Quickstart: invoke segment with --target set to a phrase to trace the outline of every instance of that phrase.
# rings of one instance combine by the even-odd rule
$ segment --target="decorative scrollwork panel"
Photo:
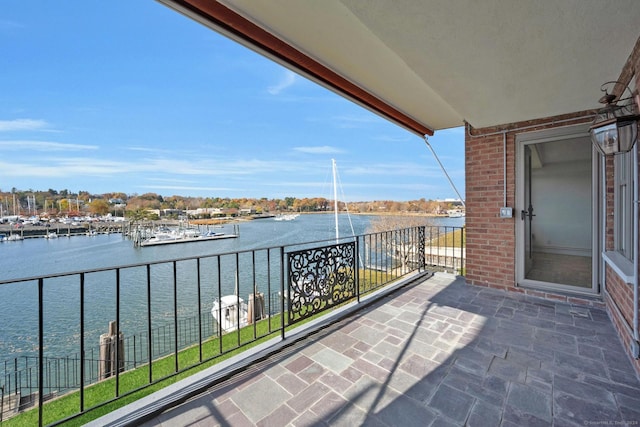
[[[356,297],[356,247],[355,242],[349,242],[287,253],[288,277],[289,317],[289,324],[295,323],[341,303]]]
[[[421,269],[425,268],[426,264],[426,246],[425,242],[426,242],[425,228],[425,226],[418,227],[418,243],[419,251],[418,249],[419,259],[419,268]]]

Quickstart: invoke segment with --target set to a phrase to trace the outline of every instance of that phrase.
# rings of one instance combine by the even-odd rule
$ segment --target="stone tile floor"
[[[535,426],[640,425],[640,384],[606,313],[598,309],[571,306],[516,294],[466,285],[463,279],[437,273],[432,278],[402,289],[348,318],[317,333],[186,402],[167,411],[146,422],[143,426],[351,426],[360,425],[383,426]]]

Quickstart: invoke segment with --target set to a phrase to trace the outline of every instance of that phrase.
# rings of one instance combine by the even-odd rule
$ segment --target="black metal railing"
[[[287,327],[345,302],[354,300],[399,278],[430,266],[460,272],[464,269],[464,229],[457,227],[414,227],[341,239],[331,242],[323,241],[75,272],[0,282],[0,286],[15,286],[36,298],[32,313],[19,313],[26,319],[22,333],[34,345],[0,361],[2,399],[0,423],[11,423],[11,418],[30,415],[24,411],[36,405],[29,422],[40,425],[59,423],[44,403],[55,396],[58,403],[68,397],[76,407],[64,420],[117,399],[274,334],[285,337]]]

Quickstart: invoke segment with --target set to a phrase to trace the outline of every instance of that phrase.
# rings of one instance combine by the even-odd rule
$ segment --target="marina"
[[[0,244],[0,268],[3,274],[0,286],[0,370],[13,384],[21,373],[29,374],[41,348],[45,358],[63,379],[68,360],[77,360],[79,348],[87,357],[87,377],[91,382],[100,379],[98,344],[111,323],[117,321],[127,356],[127,370],[147,360],[168,355],[178,346],[188,346],[198,335],[198,324],[204,337],[224,334],[282,311],[282,305],[289,299],[281,287],[282,255],[291,251],[302,252],[306,248],[331,247],[336,243],[333,214],[302,215],[295,221],[256,220],[234,225],[243,231],[234,238],[141,247],[119,234],[79,235],[73,238],[31,239]],[[374,216],[354,216],[349,223],[346,215],[340,214],[340,227],[344,242],[354,241],[349,236],[365,234]],[[380,267],[375,274],[389,274],[389,264],[377,256],[366,261]],[[439,224],[451,226],[463,225],[459,219],[439,218]],[[215,233],[233,233],[234,223],[215,229]],[[41,346],[38,334],[40,320],[44,326]],[[153,334],[153,355],[147,344],[149,335]],[[370,243],[362,241],[361,250],[370,250]],[[44,283],[37,279],[41,275],[48,275]],[[302,281],[291,284],[297,286],[308,282]]]

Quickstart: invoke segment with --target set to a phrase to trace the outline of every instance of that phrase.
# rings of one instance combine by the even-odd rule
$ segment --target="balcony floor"
[[[368,425],[381,426],[477,425],[482,426],[571,425],[579,426],[605,422],[616,424],[640,422],[640,383],[606,312],[598,309],[573,306],[465,284],[463,279],[445,274],[437,274],[431,278],[399,290],[350,317],[313,335],[222,383],[146,422],[144,426],[250,426]]]

